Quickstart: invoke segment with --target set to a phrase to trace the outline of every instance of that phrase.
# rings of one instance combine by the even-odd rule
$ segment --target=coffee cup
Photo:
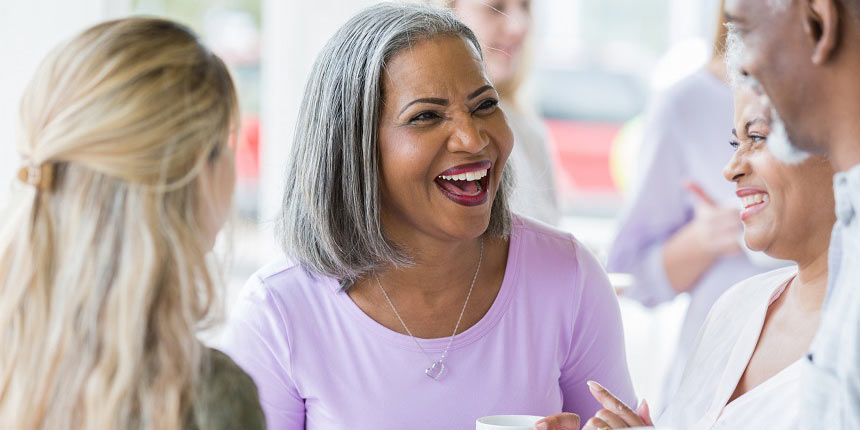
[[[532,430],[536,422],[545,417],[538,416],[520,415],[498,415],[479,418],[476,422],[476,430]]]

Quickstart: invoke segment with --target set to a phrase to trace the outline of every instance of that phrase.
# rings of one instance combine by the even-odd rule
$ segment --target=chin
[[[769,248],[771,241],[768,236],[768,235],[754,228],[745,227],[744,236],[743,235],[744,242],[747,248],[753,251],[767,253],[767,249]]]

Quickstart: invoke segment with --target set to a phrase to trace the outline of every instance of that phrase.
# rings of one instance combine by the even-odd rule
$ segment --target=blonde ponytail
[[[231,79],[223,62],[206,49],[189,29],[164,19],[133,18],[104,23],[89,29],[49,55],[29,85],[21,104],[22,133],[18,149],[31,166],[51,165],[52,183],[46,188],[22,181],[16,184],[0,235],[0,370],[0,428],[31,429],[183,428],[188,424],[195,388],[201,377],[202,346],[195,338],[195,330],[208,314],[215,295],[213,273],[206,261],[207,241],[199,223],[206,196],[200,193],[199,175],[204,166],[223,151],[237,118],[237,100]]]

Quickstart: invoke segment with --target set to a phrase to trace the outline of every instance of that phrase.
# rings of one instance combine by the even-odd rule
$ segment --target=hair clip
[[[44,163],[40,165],[30,165],[20,168],[18,172],[18,179],[22,182],[33,186],[42,190],[47,190],[51,188],[53,181],[53,164],[49,163]]]

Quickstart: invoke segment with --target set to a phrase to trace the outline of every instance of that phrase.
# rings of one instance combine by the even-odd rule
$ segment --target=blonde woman
[[[214,297],[214,277],[205,257],[229,211],[234,179],[233,154],[227,142],[237,118],[237,101],[233,84],[223,62],[206,49],[189,29],[166,20],[135,18],[103,23],[87,30],[49,55],[26,90],[21,106],[22,134],[18,144],[24,163],[5,214],[0,246],[0,393],[0,429],[264,428],[264,422],[253,382],[225,355],[206,348],[195,337],[195,330],[208,313]]]

